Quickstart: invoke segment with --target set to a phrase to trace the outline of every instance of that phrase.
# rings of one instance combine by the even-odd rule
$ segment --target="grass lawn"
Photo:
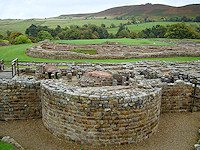
[[[0,141],[0,150],[14,150],[14,146],[10,144]]]
[[[6,62],[7,61],[11,61],[15,58],[17,58],[22,62],[33,62],[31,61],[40,62],[88,62],[95,63],[100,62],[109,63],[113,63],[132,62],[142,60],[154,60],[173,61],[183,61],[200,60],[200,57],[186,57],[166,58],[150,58],[130,59],[91,59],[65,60],[46,59],[30,57],[25,54],[26,48],[33,46],[32,44],[23,44],[19,45],[5,46],[0,47],[0,59],[4,58]],[[146,43],[144,44],[144,42],[149,42],[150,44],[154,41],[152,41],[145,39],[97,39],[95,40],[81,40],[57,41],[55,42],[60,42],[74,44],[99,44],[104,42],[105,41],[119,42],[123,44],[131,44],[135,45],[134,42],[139,44],[142,45],[147,45]]]
[[[95,39],[79,40],[59,40],[53,41],[57,43],[68,44],[82,45],[87,44],[105,44],[103,43],[107,41],[114,42],[118,42],[123,45],[153,45],[162,46],[166,45],[173,46],[173,45],[169,43],[165,43],[157,41],[155,42],[156,41],[152,41],[149,39],[132,39],[126,38],[123,38],[119,39],[97,39],[93,40]]]

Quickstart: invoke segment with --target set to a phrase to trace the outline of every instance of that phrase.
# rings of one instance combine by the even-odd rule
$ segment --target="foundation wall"
[[[33,78],[25,77],[16,77],[10,80],[0,79],[0,120],[28,119],[29,118],[38,118],[42,117],[45,127],[51,132],[60,138],[67,140],[71,140],[79,143],[97,146],[118,145],[138,142],[147,138],[156,133],[158,127],[160,112],[162,113],[177,112],[190,111],[193,98],[189,97],[193,92],[193,84],[184,82],[179,80],[174,83],[163,83],[161,88],[156,88],[150,92],[145,94],[138,94],[138,96],[131,96],[131,93],[125,96],[113,91],[109,94],[105,95],[101,94],[73,93],[73,89],[67,89],[71,86],[67,85],[62,86],[58,83],[51,80],[43,81],[37,81]],[[200,99],[195,99],[195,105],[200,105]],[[199,107],[194,107],[194,111],[200,111]],[[197,95],[200,95],[200,90],[198,86],[197,91]],[[90,87],[95,89],[98,87]]]
[[[38,46],[39,47],[32,47],[27,49],[26,52],[27,55],[33,57],[51,59],[82,59],[122,59],[141,58],[153,58],[174,57],[196,57],[200,56],[200,52],[198,48],[179,47],[169,46],[146,46],[124,45],[81,45],[59,44],[55,44],[54,42],[54,44],[46,46],[43,45],[42,47]],[[71,53],[70,49],[95,49],[97,50],[97,54],[92,55],[88,54],[72,52]]]
[[[20,79],[19,77],[15,77],[14,79],[10,80],[5,80],[0,79],[0,120],[8,120],[21,119],[36,118],[40,118],[41,116],[41,108],[40,87],[40,82],[34,81],[36,80],[31,80],[27,78]]]
[[[190,83],[186,83],[183,81],[178,80],[177,82],[173,83],[164,83],[162,87],[162,94],[161,107],[161,111],[162,113],[175,112],[182,112],[191,111],[192,107],[191,107],[193,99],[195,101],[194,104],[195,105],[193,109],[195,110],[193,111],[200,111],[200,107],[196,107],[197,105],[200,106],[200,99],[195,99],[191,97],[194,91],[194,85]],[[198,86],[196,95],[200,95],[200,90]]]
[[[42,112],[42,116],[45,127],[51,132],[59,137],[63,139],[75,141],[75,142],[90,145],[101,146],[114,145],[118,145],[138,142],[143,140],[151,136],[157,131],[160,113],[161,95],[161,89],[159,88],[153,92],[148,93],[148,94],[136,97],[123,97],[111,95],[104,96],[100,95],[89,95],[85,94],[79,95],[74,95],[73,93],[69,93],[60,91],[56,91],[56,87],[50,87],[47,85],[42,84],[42,105],[43,103]]]

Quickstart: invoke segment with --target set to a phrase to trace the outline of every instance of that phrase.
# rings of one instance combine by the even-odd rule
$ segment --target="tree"
[[[25,36],[23,35],[21,35],[15,38],[15,43],[13,44],[19,44],[32,43],[32,41]]]
[[[116,27],[114,23],[111,23],[110,29],[111,28],[115,28]]]
[[[101,27],[104,28],[107,26],[105,24],[101,24]]]
[[[138,38],[138,34],[134,31],[130,31],[130,34],[129,35],[131,39],[133,39]]]
[[[164,38],[165,35],[167,31],[167,27],[166,27],[162,25],[160,25],[157,29],[157,38]]]
[[[199,34],[192,28],[188,26],[183,23],[177,23],[175,24],[169,25],[167,31],[165,35],[165,37],[170,38],[182,39],[187,38],[199,38]]]
[[[195,20],[196,22],[200,22],[200,16],[197,16]]]
[[[135,24],[136,24],[136,20],[135,17],[132,17],[132,23]]]
[[[14,44],[15,42],[15,38],[21,35],[24,35],[22,33],[18,32],[12,32],[9,37],[9,40],[11,44]]]
[[[125,38],[123,37],[129,38],[130,37],[130,33],[126,30],[123,30],[118,33],[118,38]]]
[[[3,39],[3,35],[0,34],[0,39]]]
[[[37,37],[38,31],[38,29],[36,25],[32,24],[29,28],[26,29],[25,34],[29,35],[30,36]]]
[[[6,32],[8,39],[10,37],[11,33],[11,31],[7,30]]]
[[[120,32],[123,30],[125,30],[125,28],[124,24],[120,23],[120,25],[117,33],[116,34],[117,38],[118,37]]]
[[[37,36],[36,41],[42,41],[46,39],[54,40],[53,39],[53,38],[49,32],[47,31],[40,31]]]

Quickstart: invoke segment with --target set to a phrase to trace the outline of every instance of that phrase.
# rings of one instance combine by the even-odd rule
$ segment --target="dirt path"
[[[24,147],[29,150],[71,150],[79,150],[83,147],[83,150],[102,150],[100,149],[107,150],[143,150],[173,150],[171,149],[180,150],[194,150],[194,145],[199,137],[198,133],[198,129],[200,126],[200,112],[196,112],[194,113],[177,113],[161,114],[159,127],[159,131],[155,135],[144,141],[138,144],[133,144],[110,147],[102,148],[104,147],[93,148],[95,147],[88,147],[85,145],[78,145],[72,142],[66,142],[57,138],[49,132],[44,127],[41,119],[31,120],[21,120],[4,122],[0,122],[0,137],[8,135],[12,137]]]

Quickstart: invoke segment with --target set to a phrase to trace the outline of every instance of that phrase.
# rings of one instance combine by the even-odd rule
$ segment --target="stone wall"
[[[6,120],[21,119],[36,118],[40,118],[41,116],[41,109],[40,88],[40,82],[37,81],[33,78],[23,77],[19,77],[15,76],[12,80],[8,79],[0,79],[0,120]]]
[[[183,81],[179,80],[178,80],[174,83],[163,83],[162,88],[162,94],[161,107],[161,111],[162,113],[175,112],[182,112],[191,111],[192,99],[193,99],[191,96],[194,90],[194,85],[191,83],[187,83]],[[195,99],[195,105],[196,105],[200,106],[200,99]],[[194,107],[195,112],[196,111],[200,111],[200,108],[198,107]],[[200,87],[198,87],[197,89],[197,93],[199,96],[200,92]]]
[[[200,82],[200,61],[180,62],[145,61],[114,64],[113,63],[107,64],[99,63],[95,64],[89,63],[59,63],[59,65],[63,65],[68,67],[61,69],[62,79],[43,79],[43,68],[44,64],[38,64],[35,71],[36,77],[29,76],[31,69],[28,68],[20,72],[27,76],[17,76],[10,80],[6,79],[0,79],[0,120],[8,120],[34,118],[38,118],[42,117],[45,126],[50,132],[63,139],[68,140],[72,140],[79,143],[97,146],[117,145],[138,142],[143,140],[149,137],[157,131],[160,113],[191,111],[192,101],[194,99],[189,96],[192,95],[195,82]],[[200,99],[195,99],[194,107],[194,111],[200,111]],[[197,91],[197,95],[200,96],[200,87],[198,84]]]
[[[130,45],[83,45],[63,44],[43,42],[42,41],[41,45],[34,47],[28,48],[26,52],[27,55],[33,57],[51,59],[121,59],[142,58],[148,58],[179,57],[196,57],[200,56],[200,49],[198,48],[190,47],[168,46],[148,46],[142,45],[144,46]],[[88,54],[78,53],[69,51],[72,49],[95,49],[97,50],[97,54],[92,55]]]
[[[90,145],[101,146],[127,144],[141,141],[153,135],[157,131],[160,113],[161,95],[161,88],[151,89],[147,90],[141,89],[133,89],[130,87],[125,86],[115,87],[94,87],[96,88],[89,87],[85,88],[75,87],[70,87],[62,82],[58,83],[50,81],[46,81],[42,83],[42,116],[45,127],[55,135],[63,139],[75,141],[75,142]]]

